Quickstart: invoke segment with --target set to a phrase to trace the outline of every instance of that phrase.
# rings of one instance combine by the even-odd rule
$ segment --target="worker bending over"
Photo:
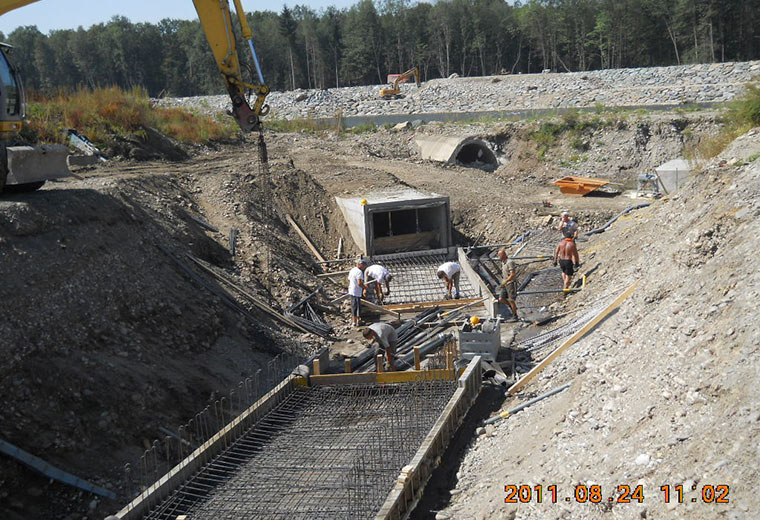
[[[447,292],[446,299],[452,299],[452,288],[454,288],[454,298],[459,299],[460,295],[459,283],[461,271],[461,267],[459,263],[451,261],[448,261],[437,268],[437,277],[445,282]]]
[[[562,272],[563,282],[563,289],[569,289],[575,269],[579,268],[579,254],[575,242],[573,238],[565,238],[558,244],[554,254],[554,265],[556,266],[558,262]]]
[[[385,356],[390,370],[395,370],[394,361],[398,339],[396,329],[388,324],[383,322],[379,322],[371,325],[363,331],[363,337],[372,342],[370,348],[375,348],[375,355],[382,354]]]
[[[511,310],[512,314],[511,320],[516,321],[518,317],[517,312],[516,300],[517,290],[516,267],[514,260],[509,258],[505,248],[501,248],[497,254],[502,263],[502,282],[500,283],[499,302],[509,306]]]
[[[360,319],[361,299],[362,295],[366,295],[366,286],[364,283],[364,272],[366,268],[366,262],[362,259],[357,261],[356,266],[349,271],[348,278],[348,292],[351,304],[351,311],[352,325],[357,328],[360,324]]]
[[[560,230],[565,238],[571,238],[576,239],[578,235],[578,226],[576,222],[570,218],[569,212],[563,211],[561,214],[561,219],[560,223],[557,228],[557,230]]]
[[[365,269],[364,273],[367,286],[374,280],[374,291],[378,301],[382,306],[384,298],[384,295],[388,295],[390,291],[389,283],[393,277],[386,268],[379,264],[373,264]],[[386,289],[385,294],[383,293],[382,284],[385,284]]]

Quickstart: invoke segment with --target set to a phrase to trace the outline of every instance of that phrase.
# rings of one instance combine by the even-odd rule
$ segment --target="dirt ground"
[[[598,273],[582,293],[567,298],[564,308],[571,310],[600,297],[608,297],[638,279],[638,288],[616,313],[559,358],[517,396],[504,403],[506,409],[569,381],[571,388],[485,430],[471,444],[457,472],[448,507],[430,514],[439,519],[545,519],[681,518],[696,519],[756,519],[760,506],[755,490],[758,483],[760,413],[754,391],[760,381],[758,349],[760,330],[754,317],[760,281],[756,265],[757,235],[752,228],[759,214],[760,164],[741,164],[760,150],[760,129],[753,130],[714,160],[676,195],[618,221],[610,230],[591,239],[580,252],[582,261],[599,265]],[[506,493],[505,486],[529,486],[533,496],[523,502]],[[598,504],[584,498],[584,489],[601,485],[601,500]],[[624,487],[641,490],[640,498],[620,501]],[[679,502],[675,486],[683,486],[683,502]],[[537,499],[536,486],[543,488],[543,503]],[[547,489],[556,485],[556,503]],[[668,498],[662,486],[670,486]]]
[[[633,202],[624,196],[572,198],[560,194],[550,181],[569,172],[606,176],[629,187],[639,172],[679,155],[685,146],[714,131],[717,126],[711,114],[656,114],[627,119],[624,124],[593,131],[585,156],[580,158],[569,139],[559,138],[542,160],[530,133],[535,123],[521,122],[472,125],[427,125],[416,132],[482,136],[495,146],[504,164],[494,173],[460,166],[441,166],[420,160],[412,132],[381,131],[357,135],[267,134],[270,168],[261,167],[253,141],[195,153],[191,159],[176,163],[120,161],[76,171],[78,177],[50,183],[34,194],[0,196],[0,272],[3,276],[0,353],[6,360],[0,376],[0,437],[68,471],[119,493],[118,502],[101,501],[41,477],[7,458],[0,459],[0,517],[11,519],[103,518],[123,505],[122,467],[141,455],[145,441],[161,436],[159,428],[176,426],[283,350],[308,354],[327,344],[323,339],[290,329],[254,307],[246,307],[255,320],[234,311],[188,277],[166,251],[183,260],[188,253],[220,269],[258,297],[281,310],[323,284],[314,275],[321,271],[284,217],[291,214],[326,257],[334,257],[341,237],[349,255],[357,252],[333,197],[362,195],[386,186],[405,185],[450,196],[456,237],[461,244],[505,241],[529,229],[553,225],[560,210],[570,210],[584,229],[596,227]],[[341,309],[322,308],[340,336],[346,333]],[[326,281],[318,301],[322,305],[342,288]],[[229,230],[240,230],[234,258],[229,251]],[[202,219],[219,231],[211,231],[197,220]],[[644,252],[632,244],[630,256]]]

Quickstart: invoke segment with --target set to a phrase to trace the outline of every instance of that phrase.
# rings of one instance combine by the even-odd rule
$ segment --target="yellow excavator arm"
[[[240,23],[242,35],[249,44],[258,78],[258,83],[247,83],[243,78],[235,43],[235,39],[228,0],[192,0],[219,69],[225,81],[228,93],[232,102],[234,117],[241,128],[246,131],[252,131],[260,128],[260,116],[268,114],[269,106],[264,104],[269,89],[265,84],[253,43],[251,30],[247,23],[241,0],[233,0]],[[0,15],[35,2],[41,0],[0,0]],[[245,95],[246,88],[252,90],[256,97],[254,104],[250,106]]]
[[[380,97],[387,99],[391,99],[399,97],[402,97],[400,93],[400,83],[406,79],[413,77],[415,78],[416,85],[419,89],[420,85],[419,67],[415,67],[397,76],[394,81],[391,89],[380,89]]]

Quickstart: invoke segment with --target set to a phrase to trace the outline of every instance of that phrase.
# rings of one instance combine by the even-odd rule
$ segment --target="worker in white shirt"
[[[389,283],[393,277],[385,267],[379,264],[374,264],[367,267],[364,272],[366,282],[367,286],[374,281],[374,291],[379,303],[383,305],[384,296],[390,293]],[[382,287],[384,283],[386,289],[384,294]]]
[[[348,278],[349,284],[348,289],[351,305],[352,326],[357,327],[360,325],[360,318],[361,298],[366,292],[366,286],[364,282],[364,272],[367,266],[365,260],[361,259],[357,261],[356,266],[349,271]]]
[[[454,288],[454,298],[457,299],[460,297],[459,282],[461,271],[461,267],[459,263],[451,261],[448,261],[437,268],[437,277],[445,282],[446,286],[448,300],[452,297],[452,288]]]

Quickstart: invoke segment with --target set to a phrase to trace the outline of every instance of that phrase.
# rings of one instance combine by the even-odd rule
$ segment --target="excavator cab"
[[[60,145],[27,146],[20,143],[18,133],[22,129],[25,112],[25,102],[21,79],[9,56],[12,49],[10,45],[0,43],[0,192],[7,186],[15,186],[17,191],[32,191],[42,186],[46,180],[69,176],[70,172],[67,165],[68,147]]]

